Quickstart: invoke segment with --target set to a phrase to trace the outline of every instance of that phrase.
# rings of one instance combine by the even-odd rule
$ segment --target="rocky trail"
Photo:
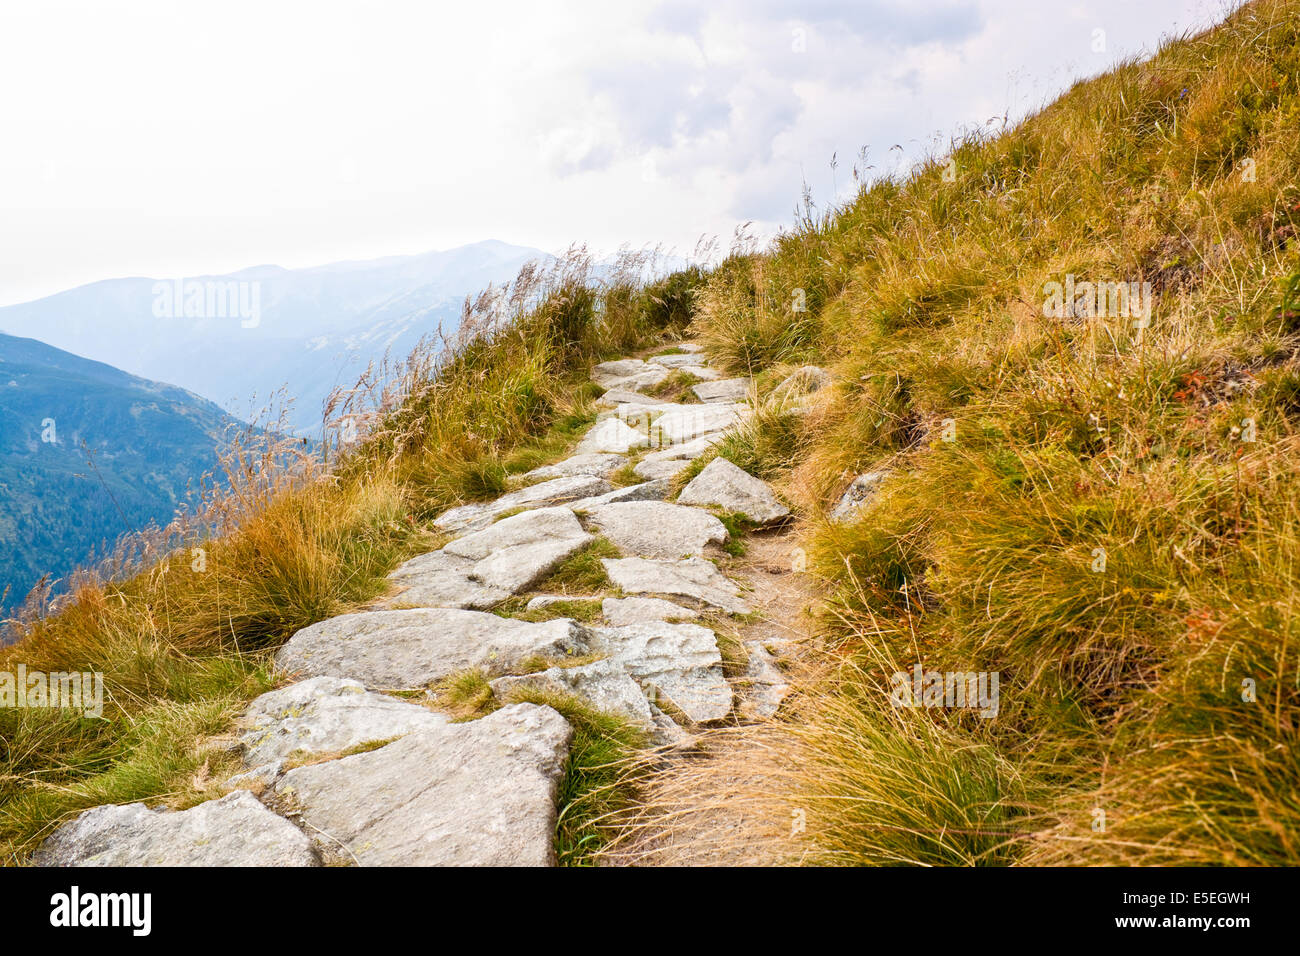
[[[443,546],[400,565],[390,576],[393,592],[374,607],[321,621],[296,633],[277,653],[276,663],[291,682],[253,701],[241,719],[238,752],[243,765],[225,796],[181,812],[132,804],[96,807],[60,827],[35,854],[42,865],[553,865],[557,801],[574,733],[568,721],[552,707],[511,700],[525,689],[572,695],[643,728],[648,740],[641,802],[598,862],[612,864],[780,862],[791,857],[789,809],[737,797],[762,791],[753,777],[781,774],[780,722],[773,719],[790,689],[789,669],[797,666],[811,588],[795,568],[787,510],[768,485],[719,456],[674,494],[675,477],[751,414],[752,382],[719,375],[690,342],[649,357],[606,362],[593,368],[603,410],[568,458],[521,475],[515,488],[493,501],[453,507],[433,521]],[[440,707],[439,686],[471,672],[488,684],[496,710],[464,720]],[[607,583],[595,591],[555,589],[556,571],[586,556],[602,569]],[[647,393],[679,370],[694,376],[693,401],[668,402]],[[748,529],[734,542],[727,525]],[[548,618],[548,606],[572,614]]]

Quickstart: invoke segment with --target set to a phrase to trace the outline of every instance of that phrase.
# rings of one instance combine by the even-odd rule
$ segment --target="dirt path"
[[[733,725],[703,731],[693,749],[662,754],[641,790],[641,806],[625,820],[622,833],[600,858],[601,865],[708,866],[755,866],[797,863],[806,846],[799,833],[788,786],[791,766],[789,725],[785,716],[793,700],[788,698],[776,718],[738,717]],[[748,535],[748,552],[725,567],[726,573],[750,589],[748,597],[756,612],[755,620],[732,629],[731,635],[742,644],[759,641],[779,660],[793,687],[798,685],[807,665],[811,629],[807,609],[818,600],[810,577],[795,572],[795,535],[789,530]],[[742,700],[746,693],[744,676],[735,679]]]

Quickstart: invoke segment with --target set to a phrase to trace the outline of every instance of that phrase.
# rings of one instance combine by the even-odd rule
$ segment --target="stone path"
[[[141,805],[95,807],[59,829],[37,853],[44,865],[191,864],[214,865],[472,865],[552,863],[557,791],[564,772],[573,730],[557,710],[511,699],[522,687],[569,693],[641,725],[663,753],[687,749],[713,726],[775,715],[788,688],[772,648],[751,642],[743,672],[728,677],[716,629],[752,613],[752,595],[724,571],[728,530],[717,514],[740,514],[759,527],[780,522],[790,514],[765,483],[717,457],[674,496],[673,478],[749,415],[750,380],[722,378],[691,342],[651,357],[600,363],[591,378],[605,389],[602,414],[567,459],[520,476],[517,487],[494,501],[451,508],[432,523],[450,539],[439,549],[407,561],[390,575],[393,592],[379,607],[325,620],[297,632],[278,652],[275,663],[295,682],[262,696],[245,712],[239,745],[244,767],[226,797],[181,812],[154,810]],[[438,683],[471,671],[488,684],[499,708],[475,719],[457,722],[436,710]],[[600,559],[609,584],[596,594],[540,593],[556,570],[598,542],[620,555]],[[599,613],[592,619],[519,620],[491,610],[524,606],[534,616],[552,605],[585,597]],[[666,402],[643,392],[679,370],[696,376],[695,402]],[[641,481],[618,488],[611,479],[630,472]]]

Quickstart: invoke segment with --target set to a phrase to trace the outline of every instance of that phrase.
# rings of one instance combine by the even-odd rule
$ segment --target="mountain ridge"
[[[371,346],[371,331],[387,322],[384,348],[405,356],[423,335],[452,334],[459,320],[461,300],[485,286],[511,280],[526,262],[550,258],[540,250],[491,239],[449,249],[369,260],[346,260],[298,269],[262,264],[223,274],[200,274],[179,279],[138,276],[98,280],[32,301],[0,307],[0,330],[12,335],[30,337],[150,380],[184,382],[190,390],[245,421],[263,418],[266,404],[276,401],[291,432],[319,435],[322,406],[333,389],[352,385],[368,363],[382,361],[386,355]],[[207,288],[234,283],[257,284],[237,288],[250,315],[190,313],[187,301],[171,301],[178,282]],[[277,401],[277,393],[292,397],[292,403]]]

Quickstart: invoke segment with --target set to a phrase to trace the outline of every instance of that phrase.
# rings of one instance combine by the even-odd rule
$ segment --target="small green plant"
[[[536,586],[539,591],[569,594],[592,594],[607,589],[610,583],[601,560],[621,557],[621,553],[609,540],[599,536],[578,553],[568,558]]]

